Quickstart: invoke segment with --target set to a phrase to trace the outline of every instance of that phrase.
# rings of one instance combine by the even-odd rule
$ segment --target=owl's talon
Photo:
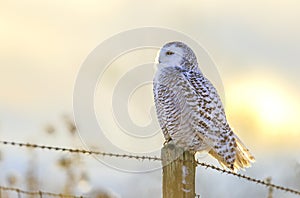
[[[169,143],[172,139],[170,138],[166,140],[165,141],[163,144],[164,146]]]

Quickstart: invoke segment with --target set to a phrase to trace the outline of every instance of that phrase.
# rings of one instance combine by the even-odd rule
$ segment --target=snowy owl
[[[187,45],[181,42],[171,42],[164,45],[159,52],[157,59],[157,69],[153,83],[153,88],[156,111],[159,123],[167,143],[172,142],[177,145],[195,152],[200,151],[207,151],[223,166],[235,171],[249,167],[254,160],[254,158],[238,137],[234,133],[228,124],[222,103],[216,90],[209,80],[205,78],[199,68],[195,54]]]

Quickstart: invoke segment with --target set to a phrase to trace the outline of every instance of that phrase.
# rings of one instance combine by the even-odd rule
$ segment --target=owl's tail
[[[211,149],[209,152],[210,156],[211,155],[218,160],[218,161],[224,168],[228,168],[235,172],[241,169],[245,170],[244,169],[251,166],[251,162],[252,164],[255,160],[254,156],[248,150],[237,136],[235,136],[236,147],[235,148],[235,156],[231,156],[234,158],[234,161],[230,163],[227,159],[226,161],[226,157],[219,154],[217,153],[215,149]]]
[[[236,153],[236,157],[234,163],[234,170],[237,170],[246,168],[251,166],[251,163],[255,162],[255,158],[254,157],[245,146],[240,139],[236,136],[235,135],[236,144],[237,142]]]

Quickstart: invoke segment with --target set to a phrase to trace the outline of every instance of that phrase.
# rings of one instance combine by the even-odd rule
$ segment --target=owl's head
[[[185,68],[183,69],[192,70],[198,68],[197,60],[195,55],[191,48],[189,47],[185,44],[184,43],[175,41],[176,42],[170,42],[165,44],[160,50],[158,55],[158,59],[157,59],[159,64],[169,66],[181,66]]]

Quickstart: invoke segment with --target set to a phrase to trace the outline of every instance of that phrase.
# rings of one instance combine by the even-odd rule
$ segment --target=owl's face
[[[182,64],[184,55],[184,49],[176,44],[177,43],[174,43],[170,45],[164,45],[160,51],[159,52],[158,59],[158,63],[162,65],[171,66],[179,66]]]

